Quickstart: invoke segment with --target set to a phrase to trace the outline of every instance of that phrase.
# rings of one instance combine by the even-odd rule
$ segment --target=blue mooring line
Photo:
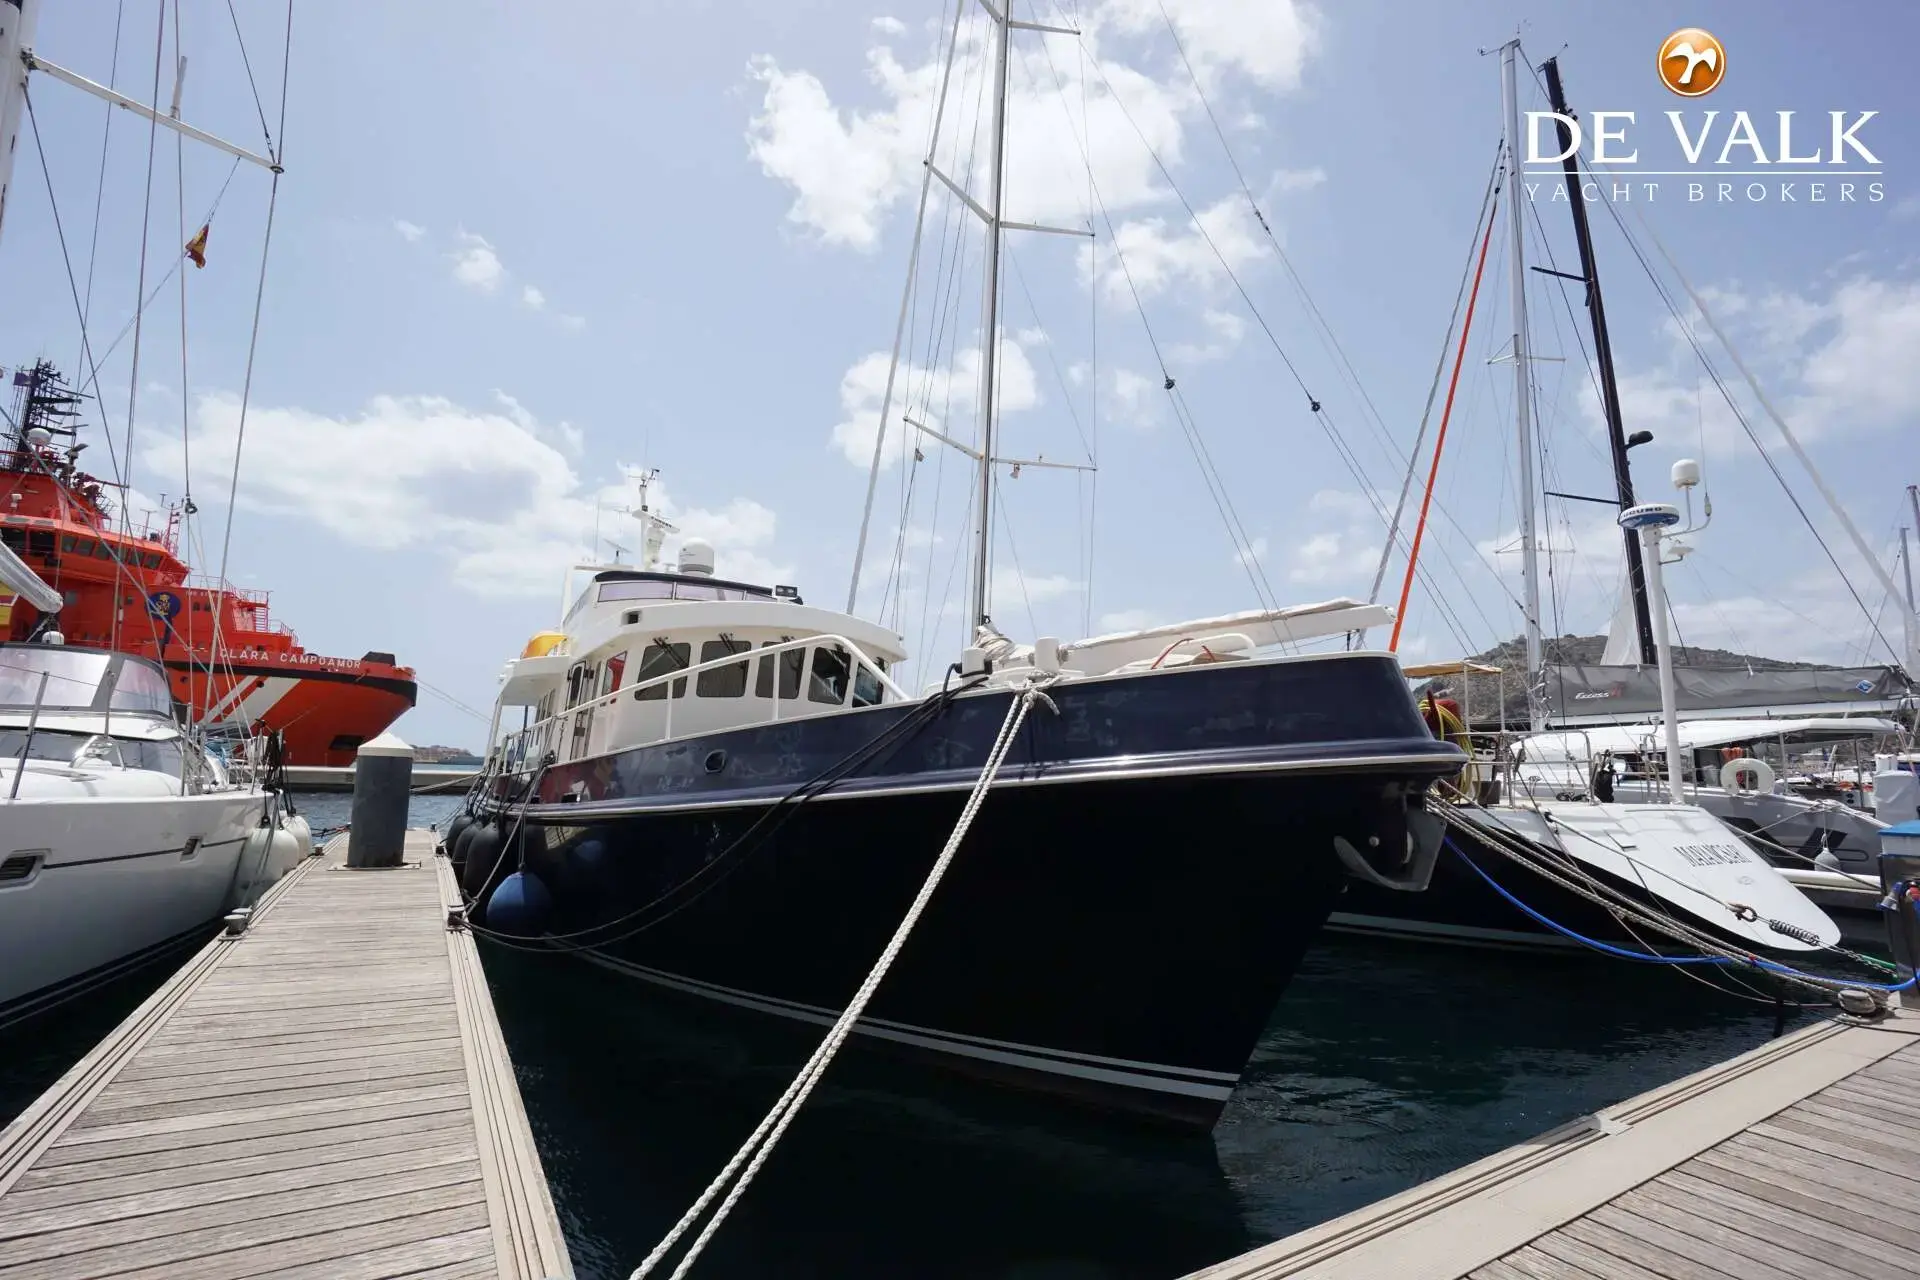
[[[1523,902],[1482,869],[1455,844],[1449,835],[1445,840],[1447,847],[1503,898],[1530,918],[1550,930],[1597,951],[1620,958],[1647,963],[1685,965],[1689,964],[1734,965],[1739,962],[1720,956],[1663,956],[1620,947],[1590,938],[1554,921]],[[1920,979],[1920,973],[1898,984],[1891,984],[1846,980],[1811,974],[1752,955],[1749,960],[1753,967],[1784,976],[1811,979],[1822,985],[1841,983],[1858,989],[1894,993],[1913,988]],[[1912,903],[1916,915],[1920,915],[1920,903]]]

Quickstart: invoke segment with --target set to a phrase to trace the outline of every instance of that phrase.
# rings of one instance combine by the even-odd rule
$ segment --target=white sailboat
[[[0,645],[0,1026],[43,1011],[199,938],[232,906],[251,899],[300,856],[291,836],[263,824],[275,798],[255,786],[238,783],[176,722],[166,674],[156,663],[131,655],[72,649],[57,643]]]
[[[128,654],[66,647],[59,632],[47,629],[32,642],[0,644],[0,1027],[36,1015],[202,937],[231,908],[251,901],[307,851],[279,813],[278,796],[254,783],[233,778],[193,728],[178,721],[166,671],[154,661]],[[0,217],[4,217],[29,70],[38,68],[199,139],[207,136],[36,57],[30,47],[39,0],[0,2]],[[20,596],[45,615],[56,615],[64,599],[7,549],[0,547],[0,601]],[[47,472],[49,433],[17,423],[7,446],[23,467]]]
[[[1385,896],[1357,883],[1329,925],[1354,931],[1493,945],[1578,945],[1538,917],[1610,943],[1670,946],[1667,936],[1643,937],[1597,898],[1620,895],[1692,928],[1749,948],[1790,952],[1817,950],[1840,940],[1837,926],[1718,817],[1672,793],[1640,803],[1602,803],[1581,789],[1539,794],[1506,781],[1449,809],[1451,857],[1441,859],[1428,894]],[[1507,175],[1513,368],[1526,659],[1531,729],[1545,728],[1537,686],[1544,650],[1535,511],[1539,497],[1534,474],[1522,187],[1519,171],[1518,39],[1500,50],[1507,129]],[[1670,745],[1673,740],[1672,676],[1656,538],[1645,549],[1646,590],[1655,601],[1651,630],[1659,655]],[[1655,504],[1622,511],[1622,526],[1678,523],[1678,509]],[[1685,488],[1698,469],[1684,462],[1675,467],[1675,481]]]

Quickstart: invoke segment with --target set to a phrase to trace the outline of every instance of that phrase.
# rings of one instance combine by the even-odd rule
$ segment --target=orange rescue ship
[[[415,676],[389,653],[369,652],[357,659],[322,656],[303,649],[293,631],[271,617],[268,594],[195,575],[178,553],[179,530],[190,504],[169,507],[163,527],[134,530],[125,515],[116,520],[106,492],[115,486],[81,471],[75,419],[81,398],[67,387],[54,367],[45,360],[15,373],[16,401],[7,448],[0,452],[0,539],[66,599],[56,619],[42,615],[28,603],[0,592],[0,639],[24,640],[57,629],[70,645],[123,651],[159,660],[171,675],[175,698],[194,721],[213,727],[265,729],[282,733],[289,764],[350,765],[359,745],[388,727],[416,701]]]

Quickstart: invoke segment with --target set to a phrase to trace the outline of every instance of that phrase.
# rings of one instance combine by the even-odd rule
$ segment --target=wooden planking
[[[1920,1095],[1920,1042],[1916,1042],[1754,1125],[1737,1135],[1473,1273],[1479,1280],[1510,1280],[1510,1265],[1524,1273],[1525,1255],[1544,1253],[1582,1267],[1597,1280],[1654,1277],[1678,1280],[1910,1280],[1920,1253],[1920,1231],[1906,1225],[1909,1189],[1920,1183],[1920,1116],[1909,1103]]]
[[[1920,1018],[1905,1010],[1876,1025],[1832,1019],[1362,1210],[1194,1274],[1197,1280],[1265,1280],[1289,1277],[1341,1280],[1390,1275],[1401,1280],[1902,1280],[1920,1273],[1920,1229],[1911,1218],[1913,1189],[1920,1185]]]
[[[471,937],[444,927],[458,891],[425,832],[409,833],[409,868],[374,873],[340,869],[343,841],[299,868],[258,908],[247,936],[212,943],[0,1137],[0,1278],[192,1275],[212,1280],[261,1276],[478,1276],[518,1280],[573,1274]]]

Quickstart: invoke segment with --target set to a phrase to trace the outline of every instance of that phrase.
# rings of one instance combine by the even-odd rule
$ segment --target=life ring
[[[1744,756],[1724,763],[1720,771],[1721,788],[1732,795],[1746,791],[1761,793],[1771,793],[1777,777],[1771,767],[1764,760]],[[1743,776],[1747,774],[1752,774],[1752,782],[1750,786],[1744,784]]]

